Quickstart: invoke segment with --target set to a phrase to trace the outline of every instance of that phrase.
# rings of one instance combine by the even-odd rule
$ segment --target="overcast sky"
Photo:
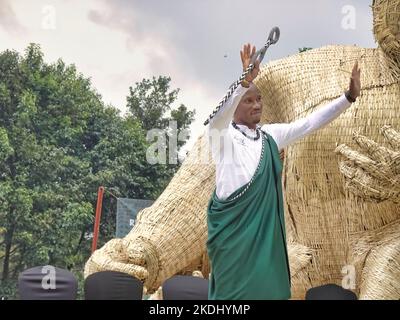
[[[196,122],[191,126],[193,136],[189,146],[204,129],[202,123],[224,95],[228,86],[240,76],[241,70],[239,51],[243,43],[250,42],[259,47],[264,44],[271,28],[278,25],[281,30],[281,37],[277,45],[270,47],[263,62],[288,56],[297,53],[300,47],[319,47],[331,44],[357,45],[364,47],[376,47],[372,32],[371,0],[171,0],[4,0],[0,0],[0,50],[13,49],[22,52],[31,41],[40,44],[47,62],[53,62],[61,57],[66,63],[74,63],[80,72],[92,79],[93,86],[102,96],[104,101],[124,111],[129,88],[142,79],[165,74],[172,78],[172,88],[181,88],[178,104],[183,103],[190,109],[196,109]],[[347,20],[354,11],[355,20]]]

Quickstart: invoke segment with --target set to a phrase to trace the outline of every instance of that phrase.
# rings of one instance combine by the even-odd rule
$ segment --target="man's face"
[[[255,125],[259,123],[261,119],[262,107],[261,95],[259,91],[255,85],[252,83],[249,89],[242,98],[238,105],[234,115],[234,121],[239,124],[243,124],[248,126],[255,129]]]

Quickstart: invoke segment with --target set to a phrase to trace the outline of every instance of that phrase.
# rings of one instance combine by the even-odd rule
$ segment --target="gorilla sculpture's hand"
[[[358,196],[378,202],[386,200],[390,200],[396,202],[400,202],[400,133],[388,126],[381,127],[381,132],[389,143],[392,149],[383,146],[355,132],[353,138],[365,153],[364,154],[352,149],[344,144],[339,145],[334,151],[346,157],[348,159],[339,163],[340,172],[344,175],[346,182],[346,188]]]

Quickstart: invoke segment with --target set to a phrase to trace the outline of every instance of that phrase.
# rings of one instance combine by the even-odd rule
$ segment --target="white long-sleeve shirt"
[[[239,86],[228,100],[210,122],[207,133],[213,159],[216,165],[216,193],[219,199],[225,199],[236,190],[250,181],[251,178],[254,174],[261,155],[262,139],[254,140],[249,139],[231,125],[234,113],[241,99],[248,89],[241,86]],[[343,93],[343,95],[305,117],[289,123],[283,123],[265,124],[260,128],[269,134],[274,140],[280,150],[302,138],[325,126],[336,118],[351,105]],[[249,136],[256,136],[256,131],[244,125],[237,125]]]

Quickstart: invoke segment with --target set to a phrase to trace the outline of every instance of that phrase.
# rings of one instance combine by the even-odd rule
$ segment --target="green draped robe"
[[[258,166],[251,180],[224,200],[219,199],[214,191],[209,203],[207,220],[208,232],[207,249],[211,266],[211,271],[208,296],[210,300],[223,300],[290,299],[290,272],[286,244],[281,177],[282,165],[276,143],[270,135],[262,133],[263,145]]]

